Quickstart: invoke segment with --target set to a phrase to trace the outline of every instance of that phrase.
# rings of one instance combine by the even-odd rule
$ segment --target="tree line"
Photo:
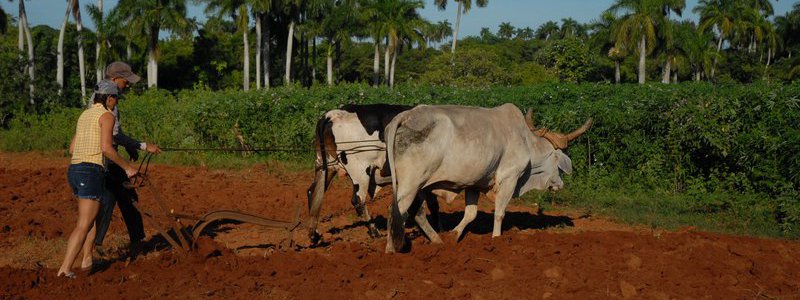
[[[505,21],[494,31],[484,27],[479,35],[458,39],[462,15],[473,8],[489,6],[488,0],[454,0],[457,7],[455,27],[449,21],[429,22],[418,13],[425,6],[423,1],[405,0],[122,0],[107,14],[103,14],[103,0],[85,5],[96,30],[85,30],[78,0],[63,1],[64,19],[59,31],[44,25],[30,27],[24,1],[19,0],[18,19],[0,12],[0,67],[6,79],[0,90],[5,96],[0,105],[4,110],[18,102],[79,105],[86,100],[87,75],[101,81],[104,65],[113,60],[129,61],[148,82],[137,87],[179,89],[196,87],[258,89],[294,84],[305,85],[357,82],[392,86],[398,81],[443,85],[513,85],[552,81],[662,82],[671,83],[680,81],[749,82],[760,80],[793,81],[800,72],[797,52],[800,46],[800,3],[784,15],[776,16],[770,0],[701,0],[693,10],[699,17],[698,22],[677,19],[686,11],[685,0],[617,0],[595,20],[584,24],[570,18],[545,23],[536,28],[517,28]],[[202,23],[187,16],[187,5],[204,4],[207,19]],[[435,0],[433,4],[444,10],[449,0]],[[91,43],[95,51],[84,51]],[[469,23],[481,21],[465,18]]]

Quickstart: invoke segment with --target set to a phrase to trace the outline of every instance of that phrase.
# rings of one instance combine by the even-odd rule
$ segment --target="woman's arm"
[[[121,157],[113,146],[112,144],[113,138],[113,127],[115,121],[113,115],[109,112],[102,115],[99,120],[101,128],[101,148],[103,155],[124,169],[129,177],[136,174],[136,169],[126,160]]]
[[[70,143],[69,148],[69,153],[72,155],[74,151],[75,143],[75,135],[73,135],[73,136]]]

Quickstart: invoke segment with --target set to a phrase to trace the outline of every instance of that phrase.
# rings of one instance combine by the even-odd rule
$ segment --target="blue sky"
[[[474,5],[472,10],[462,17],[462,21],[460,37],[468,35],[477,35],[482,27],[488,27],[495,31],[501,22],[509,22],[516,27],[530,27],[535,29],[541,24],[549,20],[559,21],[563,18],[571,17],[582,23],[586,23],[595,19],[615,1],[611,0],[559,0],[555,1],[535,0],[489,0],[488,6],[484,8],[478,8]],[[45,24],[55,28],[60,27],[66,6],[66,0],[33,0],[25,2],[30,23],[34,25]],[[449,20],[454,27],[456,15],[455,11],[457,6],[455,1],[451,1],[445,11],[441,11],[436,8],[432,0],[425,0],[426,7],[421,13],[426,18],[431,21]],[[781,0],[777,1],[772,0],[776,15],[784,15],[797,1]],[[16,17],[18,9],[17,0],[13,3],[0,0],[0,4],[6,12]],[[197,5],[191,5],[189,11],[189,17],[195,17],[202,22],[204,19],[203,8]],[[697,16],[691,13],[691,9],[697,4],[697,0],[687,0],[687,9],[682,17],[696,20]],[[94,28],[89,19],[85,9],[86,4],[97,2],[83,0],[81,4],[85,27]],[[108,11],[116,5],[117,0],[104,0],[104,10]]]

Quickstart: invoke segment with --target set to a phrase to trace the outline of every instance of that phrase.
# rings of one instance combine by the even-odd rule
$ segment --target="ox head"
[[[587,131],[591,126],[593,121],[590,117],[581,127],[567,134],[550,131],[545,128],[535,128],[532,118],[532,110],[528,109],[525,118],[527,125],[531,132],[532,138],[531,167],[530,176],[523,186],[520,194],[532,189],[541,190],[558,190],[563,189],[564,184],[561,178],[561,172],[569,174],[572,172],[572,164],[571,160],[562,150],[568,147],[570,141],[574,140]]]

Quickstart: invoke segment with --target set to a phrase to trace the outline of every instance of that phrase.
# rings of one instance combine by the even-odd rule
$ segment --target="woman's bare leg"
[[[95,222],[92,222],[92,226],[90,231],[89,231],[85,240],[83,244],[82,251],[82,258],[81,267],[82,269],[91,268],[93,263],[93,257],[95,242],[94,244],[96,233],[96,229]]]
[[[68,240],[66,254],[58,273],[58,275],[71,273],[71,268],[77,256],[81,246],[85,241],[88,233],[93,226],[95,218],[98,212],[100,206],[100,202],[89,199],[78,199],[78,221]]]

